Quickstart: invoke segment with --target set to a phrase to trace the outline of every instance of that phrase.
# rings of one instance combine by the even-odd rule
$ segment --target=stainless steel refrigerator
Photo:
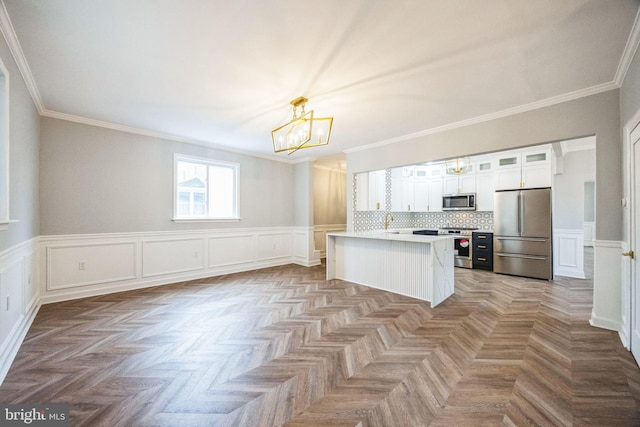
[[[552,235],[551,188],[546,188],[536,189],[510,190],[496,191],[494,197],[494,272],[534,278],[551,280],[553,275],[552,268]]]

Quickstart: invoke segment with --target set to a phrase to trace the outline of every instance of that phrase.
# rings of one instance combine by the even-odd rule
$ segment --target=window
[[[175,154],[174,177],[175,182],[174,201],[174,220],[239,220],[238,207],[238,178],[239,164],[230,163],[201,158],[185,156]]]

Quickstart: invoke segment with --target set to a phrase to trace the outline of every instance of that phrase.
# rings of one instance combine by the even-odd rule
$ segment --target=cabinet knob
[[[632,250],[630,250],[630,251],[622,253],[623,256],[626,256],[631,258],[632,259],[636,258],[635,257],[634,251]]]

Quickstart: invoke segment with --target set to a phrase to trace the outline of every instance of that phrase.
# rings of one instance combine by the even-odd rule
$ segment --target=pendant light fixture
[[[305,105],[308,99],[304,97],[299,97],[289,102],[293,107],[293,116],[292,120],[272,131],[272,140],[275,153],[287,151],[289,155],[302,148],[310,148],[328,144],[332,127],[333,117],[314,118],[314,111],[305,112]],[[297,108],[302,109],[298,117]]]
[[[446,161],[446,165],[445,166],[446,170],[446,174],[451,175],[461,175],[470,172],[471,166],[471,159],[467,157],[463,158],[458,158]]]

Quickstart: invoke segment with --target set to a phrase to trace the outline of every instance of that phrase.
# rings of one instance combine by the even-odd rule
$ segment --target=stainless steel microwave
[[[458,193],[454,194],[443,195],[442,211],[446,211],[472,210],[476,210],[476,193]]]

